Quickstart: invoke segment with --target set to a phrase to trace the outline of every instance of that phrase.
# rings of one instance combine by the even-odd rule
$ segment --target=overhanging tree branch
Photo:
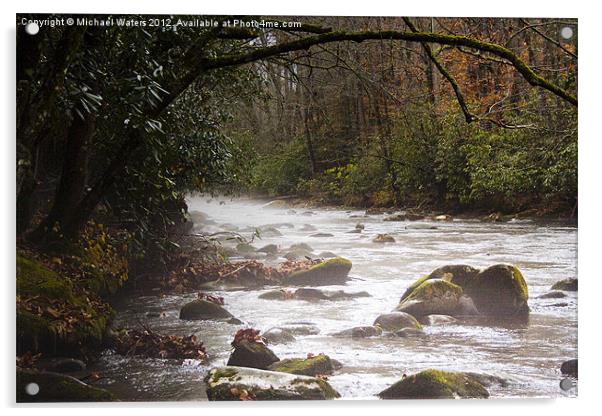
[[[246,53],[231,54],[213,58],[200,58],[197,70],[199,74],[206,70],[223,68],[231,66],[246,64],[273,56],[300,50],[306,50],[315,45],[336,42],[347,41],[360,42],[372,40],[401,40],[420,43],[434,43],[453,46],[462,46],[490,53],[506,60],[521,74],[530,85],[545,89],[573,105],[578,106],[578,100],[573,94],[540,76],[527,64],[510,50],[500,45],[464,36],[456,36],[425,32],[414,32],[392,31],[383,31],[346,32],[342,31],[330,32],[314,36],[310,36],[272,46],[259,48]]]

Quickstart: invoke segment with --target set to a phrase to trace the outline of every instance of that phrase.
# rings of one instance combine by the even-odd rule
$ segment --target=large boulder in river
[[[320,354],[315,356],[307,358],[299,358],[285,359],[272,364],[268,369],[272,371],[275,371],[308,376],[325,375],[331,375],[335,369],[331,358],[324,354]]]
[[[452,315],[456,310],[463,292],[462,288],[459,286],[441,279],[434,279],[425,281],[419,286],[395,308],[395,311],[404,312],[419,318],[426,315],[435,314]]]
[[[279,361],[279,358],[265,344],[258,342],[253,342],[245,340],[241,340],[236,346],[229,358],[227,365],[231,366],[248,367],[262,369],[266,369],[275,362]]]
[[[485,387],[474,377],[465,373],[451,372],[429,369],[402,379],[386,389],[377,394],[381,399],[444,399],[467,398],[488,398],[489,394]]]
[[[551,288],[552,290],[573,291],[577,291],[578,289],[578,279],[571,278],[569,279],[562,280],[560,281],[555,283]]]
[[[35,370],[30,370],[18,369],[16,375],[17,402],[22,403],[45,402],[99,402],[116,401],[116,398],[109,391],[86,384],[76,378],[62,374],[51,372],[42,372]],[[35,394],[28,394],[28,389],[33,387],[35,383],[39,391]]]
[[[207,386],[207,396],[210,401],[227,400],[240,400],[244,398],[255,400],[326,400],[340,397],[339,393],[332,388],[329,383],[319,378],[279,372],[229,366],[211,369],[204,380]]]
[[[284,280],[285,283],[296,286],[314,286],[340,284],[345,282],[348,278],[348,274],[352,267],[351,261],[341,257],[326,260],[305,270],[296,271],[287,276]]]
[[[499,264],[490,267],[479,273],[470,284],[465,289],[467,295],[473,300],[474,304],[479,312],[484,315],[497,317],[523,315],[528,313],[529,309],[527,302],[529,297],[527,285],[519,269],[511,265]]]
[[[393,312],[378,316],[374,322],[374,326],[380,326],[383,330],[391,332],[396,332],[403,329],[410,328],[417,329],[421,329],[420,323],[411,315],[407,313],[401,312]]]
[[[474,279],[479,272],[479,270],[467,265],[448,265],[437,268],[429,274],[419,279],[415,282],[405,291],[400,300],[401,302],[406,298],[419,286],[426,280],[435,279],[441,279],[457,285],[465,289]]]
[[[202,299],[197,299],[184,305],[180,311],[179,318],[185,320],[220,320],[233,318],[232,314],[219,304]]]

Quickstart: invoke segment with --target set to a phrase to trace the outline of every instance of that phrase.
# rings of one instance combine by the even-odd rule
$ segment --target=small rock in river
[[[374,243],[393,243],[396,241],[395,240],[391,235],[387,234],[378,234],[373,240]]]
[[[551,299],[562,298],[566,297],[566,294],[560,291],[554,291],[547,293],[540,296],[537,298],[544,299]]]

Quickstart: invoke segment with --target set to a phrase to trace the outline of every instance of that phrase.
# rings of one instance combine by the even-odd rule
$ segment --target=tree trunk
[[[95,131],[95,114],[87,113],[81,108],[81,113],[86,115],[83,118],[76,114],[69,129],[65,149],[61,175],[59,184],[56,190],[53,205],[49,214],[32,234],[31,239],[35,241],[43,240],[46,235],[55,232],[55,226],[58,226],[57,230],[61,234],[65,224],[69,222],[83,196],[86,182],[88,144]]]

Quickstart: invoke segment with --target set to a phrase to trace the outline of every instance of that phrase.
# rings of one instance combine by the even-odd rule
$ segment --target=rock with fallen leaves
[[[292,358],[279,361],[269,366],[268,370],[308,376],[321,376],[330,375],[335,371],[335,366],[329,356],[322,354],[314,355],[309,353],[307,358]]]
[[[227,365],[232,366],[249,367],[253,368],[266,369],[273,363],[279,361],[279,359],[272,350],[267,347],[265,340],[260,334],[260,331],[252,328],[247,328],[238,330],[231,344],[234,349],[228,361]]]
[[[232,263],[211,263],[207,262],[196,264],[188,265],[171,273],[166,286],[173,289],[177,287],[196,289],[200,287],[216,289],[237,287],[248,288],[256,288],[268,285],[280,285],[287,276],[298,271],[306,270],[320,263],[322,261],[303,258],[299,260],[290,260],[282,263],[277,268],[265,265],[258,260],[250,260]]]
[[[128,356],[141,356],[149,358],[174,359],[192,359],[204,361],[207,359],[207,352],[202,342],[194,335],[183,336],[171,335],[165,335],[152,331],[150,328],[146,327],[140,330],[136,329],[125,329],[115,332],[114,346],[115,352],[121,355]]]
[[[229,366],[211,369],[205,378],[208,399],[212,401],[266,400],[327,400],[340,397],[339,393],[335,391],[328,382],[320,378],[249,368]]]
[[[342,284],[348,280],[348,274],[352,267],[352,263],[350,260],[340,257],[335,258],[319,262],[308,269],[295,271],[285,277],[284,283],[294,286],[316,286]]]

